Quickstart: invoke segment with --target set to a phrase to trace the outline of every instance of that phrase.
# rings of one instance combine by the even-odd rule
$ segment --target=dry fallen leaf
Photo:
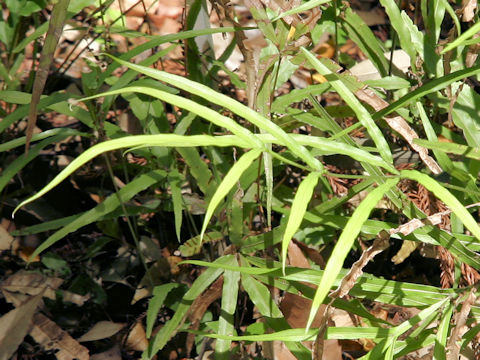
[[[0,360],[5,360],[10,359],[29,331],[32,325],[31,320],[42,298],[43,293],[39,293],[39,294],[30,298],[23,304],[3,315],[0,319]]]
[[[89,360],[122,360],[121,352],[120,348],[118,344],[115,344],[112,348],[104,352],[92,355]]]
[[[1,225],[0,223],[0,251],[11,250],[13,245],[14,239],[5,228],[2,223]]]
[[[83,346],[70,336],[67,332],[60,328],[57,324],[41,313],[39,313],[34,316],[33,323],[33,327],[30,334],[35,341],[45,350],[59,350],[54,354],[58,360],[89,360],[89,350]]]
[[[148,341],[145,330],[141,322],[137,322],[131,329],[127,336],[125,343],[126,347],[131,350],[138,351],[145,351],[148,346]]]
[[[121,330],[126,324],[120,323],[116,323],[109,321],[99,321],[86,333],[76,340],[79,342],[85,342],[98,340],[108,338],[112,336]]]

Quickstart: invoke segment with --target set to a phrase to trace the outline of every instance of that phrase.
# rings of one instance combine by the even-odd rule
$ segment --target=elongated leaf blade
[[[458,217],[477,239],[480,239],[480,227],[469,212],[457,198],[435,180],[427,175],[414,170],[404,170],[399,174],[403,177],[416,181],[424,186],[447,205]]]
[[[238,272],[228,270],[224,272],[224,282],[222,292],[221,311],[221,315],[219,319],[218,330],[218,335],[228,337],[221,339],[220,338],[216,341],[215,348],[215,354],[217,359],[230,359],[231,338],[234,334],[234,314],[237,307],[237,300],[239,287],[240,273]],[[232,262],[234,266],[239,264],[234,258]]]
[[[388,179],[387,181],[370,192],[364,200],[359,205],[346,225],[328,261],[323,275],[315,295],[307,324],[307,329],[309,329],[318,310],[336,279],[342,267],[343,263],[351,248],[364,222],[368,219],[369,215],[372,210],[387,191],[397,184],[398,179]]]
[[[313,193],[314,189],[318,182],[318,180],[321,175],[320,173],[310,173],[301,183],[294,198],[290,214],[285,231],[282,241],[282,268],[285,269],[288,246],[293,236],[299,228],[303,219],[304,215]]]
[[[243,173],[252,163],[260,154],[260,150],[253,149],[242,156],[234,165],[225,176],[217,189],[210,202],[207,209],[201,232],[201,237],[202,239],[214,211],[220,203],[237,182]]]
[[[373,120],[370,114],[363,106],[360,102],[336,74],[332,73],[328,67],[323,64],[310,52],[304,48],[300,48],[310,63],[321,75],[325,76],[327,75],[334,80],[329,82],[332,87],[337,91],[342,98],[353,110],[362,124],[367,130],[372,139],[375,143],[383,159],[388,163],[393,163],[392,155],[389,147],[383,135],[378,127]]]

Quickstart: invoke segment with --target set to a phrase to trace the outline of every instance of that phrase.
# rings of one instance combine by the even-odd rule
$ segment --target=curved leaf
[[[315,295],[307,324],[307,329],[309,329],[318,310],[336,279],[342,267],[343,263],[360,231],[363,224],[368,218],[370,213],[376,205],[382,198],[386,192],[396,185],[399,179],[388,179],[388,180],[370,192],[364,200],[360,203],[347,223],[334,248],[325,268],[325,270]]]

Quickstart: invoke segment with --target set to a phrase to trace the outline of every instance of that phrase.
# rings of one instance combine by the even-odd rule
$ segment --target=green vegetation
[[[321,358],[327,340],[369,339],[371,346],[360,348],[355,359],[394,359],[426,348],[434,359],[458,359],[459,352],[469,357],[476,347],[480,308],[476,302],[480,267],[480,228],[478,224],[480,152],[480,96],[478,92],[478,11],[461,8],[460,1],[435,0],[416,2],[421,7],[408,14],[393,0],[380,0],[378,7],[384,10],[390,33],[388,41],[381,41],[347,3],[335,0],[310,0],[292,8],[293,2],[282,2],[284,8],[269,8],[259,1],[245,1],[254,25],[239,22],[238,8],[219,1],[212,6],[221,27],[198,29],[195,25],[207,9],[206,1],[194,0],[187,11],[182,32],[155,37],[125,28],[125,9],[116,15],[111,2],[81,0],[61,1],[49,5],[30,0],[5,2],[4,18],[0,20],[0,47],[1,113],[0,132],[2,217],[15,215],[13,237],[34,236],[41,240],[30,255],[27,271],[65,281],[41,308],[39,299],[47,296],[46,288],[13,303],[5,294],[6,283],[1,287],[6,301],[30,316],[13,318],[20,324],[43,312],[55,323],[61,307],[90,312],[90,318],[81,315],[68,331],[78,338],[98,321],[109,320],[109,288],[119,284],[136,290],[135,298],[141,309],[117,321],[144,324],[149,343],[141,358],[167,358],[171,348],[180,349],[181,357],[195,356],[213,348],[216,359],[267,358],[272,341],[280,341],[298,359]],[[89,68],[77,82],[80,94],[55,89],[49,81],[66,69],[56,69],[53,60],[63,22],[80,17],[103,49],[96,59],[85,60]],[[362,74],[341,71],[340,63],[350,69],[360,59],[339,50],[349,38],[373,66],[378,76],[360,81]],[[74,190],[57,189],[70,180],[78,190],[99,200],[84,207],[67,198],[74,213],[59,208],[53,199],[72,195]],[[10,237],[0,265],[6,278],[24,266]],[[433,263],[438,267],[434,276],[401,278],[398,264]],[[33,134],[36,117],[61,115],[75,119],[77,126],[45,127]],[[214,55],[214,49],[200,49],[195,39],[220,33],[230,40],[223,53]],[[30,330],[24,325],[19,339],[2,338],[6,359],[17,351],[28,354],[23,338]],[[163,61],[183,47],[183,76],[161,70]],[[321,57],[313,50],[324,33],[330,33],[335,48],[332,59]],[[119,106],[136,119],[141,130],[130,134],[118,124]],[[380,305],[394,313],[399,307],[412,309],[409,316],[401,320],[381,317],[372,310]],[[121,53],[115,46],[111,34],[146,40]],[[40,58],[27,77],[19,69],[31,47]],[[31,173],[47,154],[53,169],[31,183],[21,181],[37,177]],[[305,321],[299,324],[285,309],[297,301],[304,304]],[[243,54],[244,64],[237,72],[223,64],[235,51]],[[402,50],[410,59],[404,72],[393,59],[393,50]],[[337,325],[333,319],[340,309],[356,320],[349,326]],[[301,70],[307,87],[294,89],[290,81]],[[247,33],[254,28],[262,34],[258,44],[247,43]],[[66,292],[88,297],[82,304],[71,305]],[[95,181],[81,183],[78,172],[96,172]],[[92,354],[112,344],[104,341],[87,345]],[[56,162],[61,151],[73,157],[65,167]],[[414,161],[397,161],[397,152],[404,150]],[[419,256],[433,250],[436,261]],[[247,354],[246,348],[254,342],[258,347]]]

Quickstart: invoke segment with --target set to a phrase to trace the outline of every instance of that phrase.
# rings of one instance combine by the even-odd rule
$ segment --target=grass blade
[[[300,48],[310,63],[321,75],[326,76],[331,79],[330,84],[339,94],[344,101],[350,106],[355,113],[358,119],[367,130],[373,141],[374,141],[381,156],[387,163],[393,163],[392,155],[389,147],[382,133],[373,120],[370,114],[363,106],[360,102],[336,74],[332,73],[328,67],[321,63],[314,55],[304,48]]]
[[[201,232],[201,239],[202,239],[214,211],[220,203],[230,191],[233,187],[238,181],[240,177],[243,173],[260,154],[260,150],[254,149],[248,152],[241,157],[233,166],[225,176],[221,183],[219,185],[215,193],[209,203],[205,216]]]
[[[367,196],[359,205],[346,225],[333,251],[327,264],[319,285],[314,297],[307,324],[307,329],[309,329],[318,310],[336,279],[342,267],[343,263],[353,244],[363,224],[368,218],[370,213],[385,193],[397,184],[398,179],[388,179],[386,182],[370,192]]]
[[[414,170],[404,170],[399,174],[403,177],[416,181],[424,186],[447,205],[458,217],[477,239],[480,239],[480,228],[476,221],[469,212],[457,198],[435,180],[427,175]]]
[[[221,310],[218,327],[218,335],[227,337],[222,339],[220,338],[216,341],[215,348],[215,358],[220,360],[225,359],[230,359],[231,339],[230,337],[234,335],[234,315],[237,305],[237,300],[239,287],[240,273],[238,272],[228,270],[224,272],[224,282],[222,291]],[[232,260],[232,264],[238,266],[238,263],[234,257]]]
[[[314,189],[318,182],[318,180],[321,175],[320,173],[310,173],[300,184],[294,198],[284,235],[282,241],[282,268],[285,270],[288,246],[292,238],[299,228],[303,220],[304,215],[313,193]]]

